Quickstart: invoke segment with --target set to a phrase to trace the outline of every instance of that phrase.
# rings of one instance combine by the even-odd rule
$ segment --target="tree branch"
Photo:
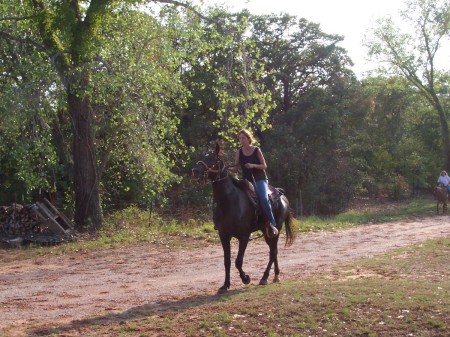
[[[37,48],[37,49],[41,51],[45,51],[45,50],[44,46],[29,38],[23,38],[17,37],[3,31],[0,31],[0,39],[4,39],[17,42],[26,44],[30,44]]]
[[[69,60],[64,55],[63,48],[54,32],[45,24],[44,20],[40,20],[38,23],[38,29],[42,38],[44,46],[44,51],[50,56],[52,63],[56,66],[56,70],[60,73],[61,77],[64,81],[65,76],[64,75],[65,71],[69,68]],[[46,6],[44,0],[32,0],[33,6],[35,10],[39,13],[43,13],[44,17],[46,14]]]
[[[192,6],[190,4],[181,2],[176,0],[155,0],[154,2],[169,4],[182,7],[187,9],[191,11],[204,20],[215,24],[221,27],[223,23],[223,22],[214,19],[209,17],[204,16],[203,14],[198,11]]]
[[[41,13],[37,13],[32,15],[21,17],[8,17],[0,18],[0,21],[19,21],[32,19],[37,17],[42,14]]]

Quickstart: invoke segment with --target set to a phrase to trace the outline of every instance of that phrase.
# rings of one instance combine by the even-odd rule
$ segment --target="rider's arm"
[[[260,164],[252,164],[251,168],[255,168],[261,170],[265,170],[267,169],[267,165],[264,157],[261,150],[258,147],[257,152],[257,154]]]

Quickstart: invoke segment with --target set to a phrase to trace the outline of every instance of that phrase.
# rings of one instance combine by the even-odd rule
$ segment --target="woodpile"
[[[47,199],[45,197],[43,201],[27,205],[13,204],[10,206],[0,206],[0,247],[4,246],[9,247],[19,247],[23,245],[32,243],[40,245],[52,245],[74,241],[76,237],[73,232],[74,230],[74,224]]]
[[[23,205],[14,203],[10,206],[0,206],[0,234],[8,236],[19,236],[32,235],[41,232],[41,221],[38,216],[38,209],[35,204]]]

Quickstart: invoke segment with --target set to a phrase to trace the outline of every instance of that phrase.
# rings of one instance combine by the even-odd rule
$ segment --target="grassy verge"
[[[102,229],[94,234],[79,235],[77,241],[57,246],[47,247],[33,245],[25,246],[15,252],[13,257],[9,250],[0,249],[0,261],[7,261],[13,259],[34,257],[49,254],[63,254],[69,252],[87,251],[108,249],[142,242],[171,247],[188,247],[203,246],[208,243],[218,243],[218,237],[212,221],[204,221],[193,219],[180,220],[163,218],[157,214],[141,210],[136,207],[131,207],[112,214],[106,218]],[[429,199],[421,199],[417,198],[406,202],[389,203],[387,202],[369,207],[363,205],[333,217],[322,218],[313,216],[294,220],[294,227],[300,232],[324,230],[332,230],[340,228],[346,228],[366,223],[375,223],[393,221],[423,216],[431,216],[435,214],[434,202]],[[212,216],[205,216],[207,220]]]
[[[450,238],[444,238],[401,249],[373,259],[354,261],[336,266],[331,272],[263,287],[250,286],[243,291],[232,291],[222,296],[200,296],[165,304],[162,309],[152,306],[136,308],[118,316],[103,317],[77,322],[76,327],[66,326],[49,328],[43,327],[32,332],[41,335],[124,336],[193,336],[267,336],[271,337],[286,336],[368,336],[397,337],[401,336],[442,337],[450,335],[450,261]]]
[[[300,231],[334,230],[340,228],[348,228],[362,224],[398,221],[413,218],[436,215],[435,208],[435,203],[433,200],[424,198],[418,198],[401,202],[388,202],[364,204],[362,201],[349,210],[334,217],[319,217],[313,216],[302,218],[298,223],[298,227]]]

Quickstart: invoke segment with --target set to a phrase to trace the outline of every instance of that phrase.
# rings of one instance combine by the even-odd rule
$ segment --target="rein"
[[[238,165],[227,165],[229,166],[225,166],[220,170],[219,178],[212,181],[212,183],[218,182],[227,178],[228,175],[227,174],[222,177],[220,177],[220,176],[224,171],[228,170],[233,167],[235,167]],[[219,173],[219,170],[213,170],[209,169],[211,173],[212,172],[215,173]],[[220,165],[219,166],[220,168]]]
[[[216,173],[216,179],[210,181],[213,183],[218,182],[227,178],[227,174],[222,176],[222,173],[229,167],[223,166],[221,170],[220,166],[222,160],[218,159],[215,164],[210,167],[203,161],[198,161],[197,164],[199,164],[203,165],[205,169],[204,176],[204,178],[203,176],[205,183],[208,179],[209,172],[210,173]],[[218,169],[214,169],[214,168],[217,164],[218,165]]]
[[[214,154],[210,154],[215,156],[215,161],[210,167],[204,160],[200,160],[196,163],[197,167],[199,165],[203,166],[204,170],[203,175],[201,178],[205,184],[208,180],[210,180],[212,184],[222,181],[228,177],[228,173],[224,173],[231,168],[238,166],[239,165],[231,165],[225,166],[220,156],[221,155]],[[210,175],[210,173],[215,174],[214,180]]]

